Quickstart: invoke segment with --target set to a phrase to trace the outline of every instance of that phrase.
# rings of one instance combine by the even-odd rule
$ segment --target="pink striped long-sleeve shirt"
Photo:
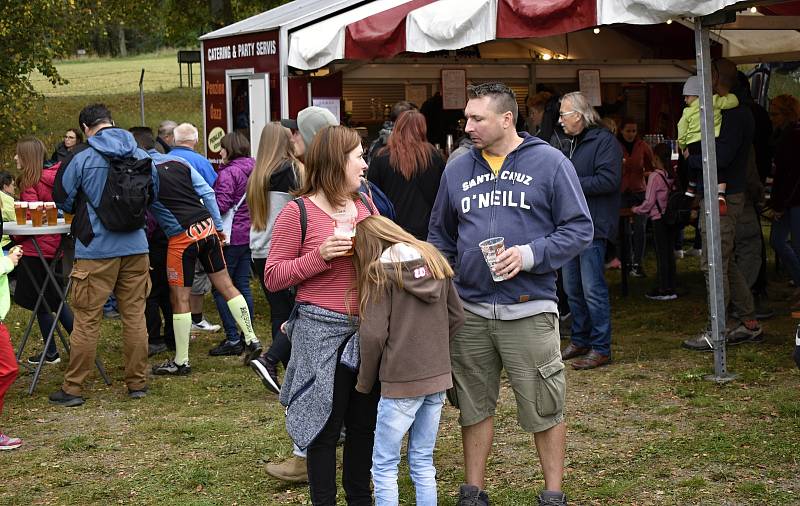
[[[319,208],[310,199],[303,197],[307,214],[307,228],[305,241],[301,244],[300,208],[293,202],[288,203],[279,214],[274,225],[272,240],[264,274],[265,285],[271,291],[278,291],[297,285],[296,302],[309,303],[336,312],[348,314],[358,314],[358,292],[353,289],[356,273],[350,256],[338,257],[327,262],[323,259],[318,248],[333,232],[334,223],[331,217]],[[361,201],[356,200],[357,223],[371,214],[369,210]],[[349,300],[345,300],[350,289]]]

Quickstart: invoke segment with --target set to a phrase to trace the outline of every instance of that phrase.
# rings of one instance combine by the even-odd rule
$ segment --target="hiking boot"
[[[256,339],[245,345],[244,350],[245,351],[243,363],[244,365],[248,365],[250,362],[259,358],[263,350],[261,343]]]
[[[545,490],[537,497],[539,506],[567,506],[566,495],[562,492],[553,492]]]
[[[205,319],[203,319],[197,323],[192,322],[191,331],[194,332],[204,332],[213,333],[218,332],[221,328],[221,326],[216,324],[212,324]]]
[[[54,365],[60,363],[60,356],[57,352],[55,355],[51,356],[45,354],[45,364],[50,365]],[[38,365],[44,352],[37,354],[32,356],[27,359],[28,364],[34,365]]]
[[[187,375],[191,373],[191,368],[188,362],[186,364],[178,365],[171,358],[161,364],[157,365],[152,368],[152,373],[156,375]]]
[[[233,343],[226,339],[224,339],[219,345],[209,351],[209,356],[238,356],[242,354],[244,347],[241,341]]]
[[[282,463],[276,464],[271,463],[266,465],[266,472],[271,476],[277,479],[288,482],[297,483],[308,482],[308,476],[306,459],[294,455]]]
[[[84,397],[68,394],[61,389],[49,395],[49,400],[51,404],[57,405],[65,407],[73,407],[82,405],[85,402],[83,398]]]
[[[490,502],[489,501],[488,494],[484,491],[473,485],[461,485],[460,487],[459,494],[456,506],[489,506]]]
[[[149,387],[145,386],[143,388],[139,389],[129,390],[128,393],[128,397],[132,399],[140,399],[146,396],[148,392],[148,388]]]
[[[280,394],[280,384],[278,380],[277,365],[267,357],[260,357],[250,362],[250,365],[253,370],[259,377],[263,385],[270,391],[278,395]]]
[[[746,342],[760,342],[763,331],[757,320],[746,320],[727,334],[727,344],[730,346],[737,345]]]
[[[682,347],[694,351],[713,351],[711,336],[711,332],[707,330],[694,337],[683,341]]]
[[[18,438],[10,437],[0,432],[0,451],[5,450],[12,450],[17,448],[22,445],[22,440]]]
[[[646,277],[646,275],[641,265],[635,264],[633,264],[630,269],[629,274],[630,276],[638,278],[642,278]]]

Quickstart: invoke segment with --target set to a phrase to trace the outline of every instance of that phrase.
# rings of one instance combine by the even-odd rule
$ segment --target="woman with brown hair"
[[[61,298],[46,275],[31,239],[24,237],[16,237],[15,241],[22,246],[24,254],[20,261],[20,268],[17,272],[17,283],[13,298],[15,303],[31,311],[35,310],[41,334],[45,340],[54,322],[53,313],[61,302]],[[46,154],[45,145],[37,138],[32,136],[21,139],[16,146],[15,161],[19,172],[18,185],[20,192],[20,200],[31,202],[53,202],[53,185],[60,162],[48,168],[43,167]],[[51,262],[59,251],[61,240],[60,233],[36,236],[44,258]],[[38,364],[43,357],[46,364],[55,364],[60,362],[60,356],[53,339],[46,351],[28,358],[28,364]],[[69,334],[73,331],[73,315],[69,307],[65,305],[58,319]],[[44,299],[37,309],[35,306],[41,289],[44,289]],[[63,291],[64,285],[59,263],[59,271],[56,277]]]
[[[393,203],[396,211],[396,222],[418,239],[423,240],[427,238],[430,213],[437,194],[445,163],[438,151],[426,139],[427,128],[424,115],[415,110],[410,110],[400,115],[390,136],[386,147],[380,150],[371,162],[367,176],[369,181],[379,187]]]
[[[80,130],[72,128],[66,131],[62,142],[57,147],[52,154],[50,160],[51,164],[62,162],[72,155],[76,147],[84,141],[83,134]]]
[[[272,238],[275,221],[280,211],[293,198],[292,194],[299,189],[301,178],[300,170],[301,166],[294,153],[290,130],[277,122],[266,124],[262,131],[255,167],[249,179],[247,191],[247,201],[250,214],[250,245],[253,269],[269,303],[273,343],[268,350],[250,364],[267,388],[277,394],[281,393],[277,370],[277,363],[282,362],[285,368],[288,364],[291,348],[288,338],[280,329],[282,323],[287,320],[294,304],[294,295],[289,288],[275,292],[269,291],[264,283],[264,272]]]
[[[234,132],[225,135],[221,140],[220,153],[224,162],[220,165],[218,176],[213,185],[220,214],[224,215],[229,211],[233,213],[230,237],[225,237],[224,256],[230,278],[236,288],[244,298],[252,321],[254,313],[252,294],[250,288],[251,262],[249,240],[250,220],[249,211],[245,197],[249,178],[256,162],[250,155],[250,143],[242,133]],[[247,349],[248,356],[257,357],[261,352],[261,344],[257,341],[246,342],[247,336],[240,332],[226,300],[218,290],[214,289],[213,293],[216,305],[222,321],[226,337],[219,345],[209,351],[211,356],[237,356]]]
[[[770,241],[777,255],[786,266],[796,287],[791,302],[792,317],[800,317],[800,170],[797,166],[800,142],[800,100],[790,95],[779,95],[771,100],[769,113],[774,129],[774,138],[775,142],[773,159],[774,175],[773,188],[770,200],[770,206],[774,211],[775,220],[772,226]]]
[[[341,126],[328,126],[319,131],[306,154],[304,183],[298,193],[298,201],[285,206],[276,219],[273,235],[282,239],[271,244],[264,274],[267,289],[274,292],[295,286],[297,305],[284,329],[293,342],[291,355],[279,401],[286,406],[286,429],[299,449],[307,448],[307,465],[311,500],[314,505],[336,505],[336,446],[343,423],[347,426],[342,479],[348,503],[352,505],[371,505],[370,471],[378,397],[376,390],[364,395],[355,390],[358,367],[358,295],[355,286],[356,273],[351,259],[352,237],[335,233],[342,222],[356,225],[374,212],[374,205],[359,189],[363,172],[366,168],[360,136],[354,130]]]

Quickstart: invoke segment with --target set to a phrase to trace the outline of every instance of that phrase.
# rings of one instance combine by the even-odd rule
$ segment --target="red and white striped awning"
[[[293,67],[305,70],[317,69],[335,60],[385,58],[404,52],[424,53],[441,50],[453,50],[496,39],[534,38],[572,32],[596,26],[624,23],[631,24],[654,24],[677,18],[707,15],[734,3],[738,0],[443,0],[376,0],[290,33],[288,64]]]

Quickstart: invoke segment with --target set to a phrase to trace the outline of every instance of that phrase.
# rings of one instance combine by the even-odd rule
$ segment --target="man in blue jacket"
[[[474,143],[472,149],[447,166],[432,210],[428,238],[449,259],[456,272],[455,283],[465,309],[466,323],[450,344],[454,383],[451,399],[459,409],[464,451],[466,485],[461,486],[458,505],[490,503],[484,488],[486,464],[492,444],[494,415],[498,397],[501,369],[506,370],[516,397],[520,427],[534,435],[546,486],[539,498],[541,504],[567,504],[561,489],[565,439],[564,409],[565,381],[559,346],[556,270],[582,251],[592,239],[592,222],[573,166],[565,156],[539,139],[515,131],[518,108],[513,91],[502,83],[488,83],[468,88],[469,100],[465,112],[467,120],[466,131]],[[478,245],[485,238],[503,236],[506,250],[497,256],[494,273],[505,278],[495,283]]]
[[[604,275],[604,260],[607,242],[616,239],[618,225],[622,163],[622,151],[620,145],[611,132],[600,125],[600,118],[585,96],[580,92],[564,94],[560,107],[560,121],[566,134],[572,138],[568,155],[574,166],[594,224],[593,240],[589,247],[563,267],[564,285],[573,319],[572,323],[571,342],[562,352],[562,360],[582,357],[572,363],[573,369],[592,369],[608,363],[611,357],[611,327],[610,304],[607,284]]]
[[[65,212],[75,214],[71,231],[75,239],[75,260],[71,275],[70,302],[75,317],[73,331],[70,337],[70,358],[61,389],[49,395],[51,403],[64,406],[76,406],[85,403],[81,393],[82,384],[94,365],[104,304],[113,290],[117,298],[123,326],[125,380],[130,398],[140,398],[146,394],[148,343],[144,312],[146,298],[150,288],[148,244],[144,227],[127,233],[107,230],[97,214],[109,170],[109,158],[124,158],[149,159],[147,153],[138,148],[133,136],[125,130],[114,127],[110,111],[101,103],[86,106],[79,114],[79,124],[87,138],[87,145],[70,160],[58,174],[54,194],[58,207]],[[158,189],[158,179],[155,166],[150,163],[156,196]]]

